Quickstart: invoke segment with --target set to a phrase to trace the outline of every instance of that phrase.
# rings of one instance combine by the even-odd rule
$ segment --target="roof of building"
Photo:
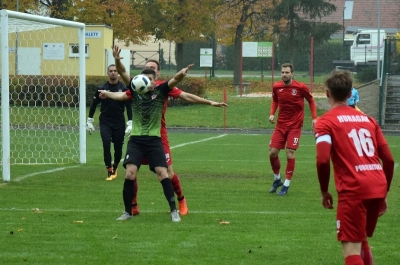
[[[344,26],[347,32],[355,31],[359,29],[369,29],[378,28],[378,1],[374,0],[335,0],[329,2],[335,5],[337,10],[329,16],[324,17],[320,20],[323,22],[338,23]],[[400,0],[380,0],[380,14],[379,18],[380,22],[380,28],[384,29],[388,29],[394,33],[398,32],[400,29]]]

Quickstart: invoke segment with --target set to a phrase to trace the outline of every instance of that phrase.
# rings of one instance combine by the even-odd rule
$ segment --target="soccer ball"
[[[131,88],[139,94],[143,94],[147,92],[148,92],[148,88],[151,86],[151,82],[149,78],[146,75],[140,74],[136,76],[131,80]]]

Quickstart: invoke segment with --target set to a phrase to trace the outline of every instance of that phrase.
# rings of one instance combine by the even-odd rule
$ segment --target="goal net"
[[[85,24],[5,10],[1,10],[1,32],[0,36],[1,44],[1,67],[0,71],[1,85],[1,156],[2,162],[1,169],[3,181],[10,181],[10,165],[17,164],[49,164],[86,163],[85,104]]]

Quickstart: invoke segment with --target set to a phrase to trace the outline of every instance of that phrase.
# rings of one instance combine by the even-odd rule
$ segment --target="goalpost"
[[[1,87],[1,143],[2,177],[3,181],[9,181],[11,173],[11,164],[51,164],[86,163],[86,134],[85,130],[86,108],[85,45],[85,25],[81,23],[33,15],[7,10],[0,10],[1,22],[0,29],[1,51],[0,55],[1,61],[0,79]]]

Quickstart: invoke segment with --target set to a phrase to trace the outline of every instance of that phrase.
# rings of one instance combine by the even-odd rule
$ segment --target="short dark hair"
[[[281,65],[281,69],[282,68],[286,67],[284,68],[289,67],[290,69],[291,74],[293,71],[293,65],[289,63],[285,63]]]
[[[116,65],[115,64],[111,64],[109,65],[107,70],[109,70],[110,67],[116,67]]]
[[[159,68],[156,70],[160,71],[161,69],[160,68],[160,64],[158,60],[154,59],[150,59],[146,61],[146,65],[148,62],[153,62],[157,64],[157,68]]]
[[[345,101],[348,97],[350,92],[351,92],[353,85],[353,79],[350,71],[346,70],[335,70],[330,73],[330,74],[325,80],[325,85],[330,92],[330,94],[335,100],[340,101]]]
[[[154,79],[156,78],[156,73],[154,69],[150,68],[144,68],[141,72],[141,74],[146,74],[144,75],[151,74],[152,74]]]

